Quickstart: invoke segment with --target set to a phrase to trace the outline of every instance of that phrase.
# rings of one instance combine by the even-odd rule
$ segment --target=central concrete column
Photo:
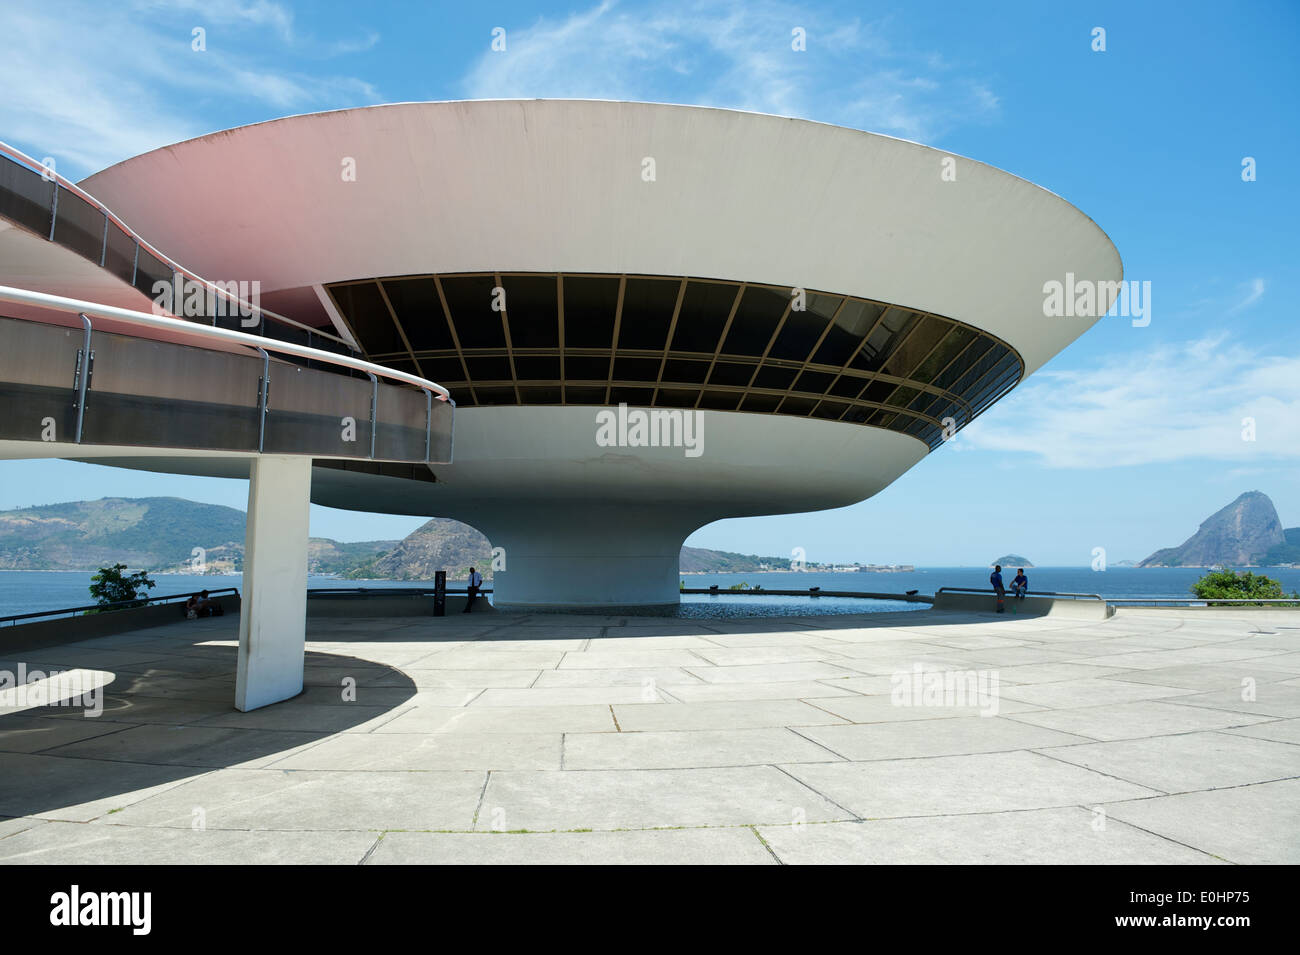
[[[670,505],[664,506],[544,500],[538,501],[495,502],[474,514],[463,512],[457,516],[481,530],[499,552],[504,569],[492,569],[493,604],[500,609],[560,608],[569,606],[608,607],[674,606],[679,602],[679,557],[683,540],[705,520]]]
[[[252,461],[246,529],[236,694],[236,708],[245,712],[298,695],[303,687],[311,463],[309,456],[262,456]]]

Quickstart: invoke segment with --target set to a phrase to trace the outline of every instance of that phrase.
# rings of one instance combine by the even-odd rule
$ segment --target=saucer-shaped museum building
[[[229,130],[146,153],[90,177],[80,185],[157,248],[210,280],[260,282],[262,306],[347,340],[367,361],[445,385],[457,406],[452,463],[413,465],[321,459],[311,471],[311,500],[331,507],[458,519],[481,529],[505,555],[493,581],[497,606],[666,604],[677,601],[679,548],[691,531],[721,518],[836,508],[868,498],[892,482],[1086,330],[1097,319],[1045,317],[1044,283],[1067,278],[1120,281],[1122,264],[1112,243],[1088,217],[1059,197],[1005,172],[907,141],[800,120],[715,109],[599,101],[481,101],[402,104],[300,116]],[[693,424],[696,447],[599,438],[601,412],[625,404],[624,419],[639,410],[680,412],[650,420]],[[246,476],[247,463],[146,457],[120,461],[133,466]]]

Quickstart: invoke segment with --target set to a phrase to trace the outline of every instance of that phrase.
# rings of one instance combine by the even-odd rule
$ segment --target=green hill
[[[1284,543],[1273,545],[1258,562],[1264,566],[1275,566],[1285,564],[1300,564],[1300,527],[1283,529]]]
[[[216,505],[201,504],[176,498],[104,498],[97,501],[72,502],[0,512],[0,569],[92,570],[117,561],[132,567],[159,570],[190,560],[195,546],[209,551],[209,557],[235,549],[242,553],[245,516],[240,510]]]
[[[158,498],[112,498],[0,511],[0,570],[89,571],[118,562],[152,572],[191,572],[194,548],[203,548],[209,573],[242,570],[245,512],[234,508],[162,497]],[[490,579],[492,544],[474,528],[450,519],[434,518],[400,541],[340,542],[318,538],[309,539],[308,568],[312,574],[333,574],[352,579],[432,580],[436,570],[446,570],[453,579],[465,579],[472,564]],[[680,559],[681,572],[757,572],[790,569],[790,558],[758,556],[683,546]],[[810,570],[823,566],[809,561]]]
[[[175,498],[105,498],[95,501],[72,502],[0,512],[0,569],[86,571],[117,562],[153,572],[190,571],[195,548],[203,548],[208,570],[218,572],[242,569],[245,513],[238,509]],[[309,541],[309,571],[320,574],[345,573],[360,563],[395,548],[397,541],[346,543],[314,538]]]

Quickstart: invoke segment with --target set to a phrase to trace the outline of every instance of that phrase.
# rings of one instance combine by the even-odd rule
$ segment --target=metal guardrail
[[[110,611],[114,609],[134,609],[155,604],[165,604],[171,601],[198,596],[204,591],[150,597],[143,596],[128,600],[99,604],[5,616],[0,618],[0,626],[17,626],[19,621],[32,622],[42,618],[54,618],[65,615],[72,616],[78,615],[91,611]],[[235,587],[207,589],[209,597],[232,593],[238,596],[239,592]]]
[[[433,588],[308,588],[307,593],[308,597],[317,599],[358,598],[367,598],[391,596],[432,597],[435,593]],[[453,590],[449,589],[444,592],[448,595],[461,596],[467,595],[467,590]],[[493,588],[479,588],[480,595],[493,593]]]
[[[194,448],[433,463],[451,462],[455,404],[446,388],[424,378],[352,357],[228,329],[188,323],[174,318],[0,285],[0,301],[77,314],[83,327],[79,350],[66,327],[31,319],[4,318],[14,326],[12,347],[0,351],[0,389],[13,410],[0,425],[0,439],[65,441],[78,444]],[[101,379],[106,371],[110,384],[88,393],[96,360],[91,316],[153,331],[182,334],[201,340],[197,346],[115,332],[101,333]],[[328,369],[270,362],[270,352],[314,360]],[[87,400],[100,402],[104,410],[91,434],[85,434]],[[278,382],[280,398],[268,437],[271,389]],[[359,442],[361,422],[369,423],[368,443]],[[42,433],[41,421],[53,428],[58,438]],[[198,365],[188,356],[203,352],[205,364]],[[375,443],[382,428],[385,438],[382,454]],[[363,384],[355,373],[363,373],[370,382]]]
[[[1107,599],[1098,594],[1063,592],[1039,591],[1027,590],[1025,596],[1042,597],[1058,597],[1072,599],[1083,599],[1102,600]],[[996,595],[991,587],[985,588],[941,587],[935,593],[936,598],[940,593],[964,593],[992,596]],[[1006,588],[1006,593],[1010,594],[1012,592],[1010,588]]]
[[[1117,604],[1171,604],[1204,605],[1236,604],[1259,605],[1281,604],[1300,607],[1300,597],[1270,598],[1235,598],[1199,597],[1194,596],[1183,598],[1156,598],[1152,597],[1106,598],[1108,603]]]
[[[140,283],[164,281],[174,289],[183,281],[203,287],[205,301],[230,303],[220,310],[229,314],[258,314],[258,324],[273,339],[263,319],[306,334],[310,343],[312,337],[331,342],[354,354],[357,348],[343,338],[303,324],[231,294],[225,287],[202,277],[174,261],[134,232],[124,221],[91,195],[47,165],[0,141],[0,159],[23,171],[26,180],[13,179],[9,203],[15,213],[14,220],[54,243],[75,252],[107,269],[144,294]],[[62,211],[59,207],[60,189],[68,194]],[[37,195],[48,185],[49,199]],[[125,238],[125,244],[113,240],[117,234]],[[214,325],[218,317],[215,311],[211,318]],[[7,177],[0,175],[0,186]]]
[[[812,588],[801,590],[779,590],[757,589],[736,590],[712,587],[708,588],[679,588],[680,593],[687,594],[720,596],[725,595],[819,597],[835,597],[871,599],[881,599],[908,602],[933,603],[933,597],[919,594],[904,594],[846,591],[829,591],[818,588]]]
[[[241,345],[316,360],[412,385],[422,390],[438,394],[440,400],[453,403],[447,388],[426,379],[357,358],[232,330],[185,322],[179,319],[7,286],[0,286],[0,301],[46,308],[64,312],[96,316],[152,329],[186,333],[217,342]]]

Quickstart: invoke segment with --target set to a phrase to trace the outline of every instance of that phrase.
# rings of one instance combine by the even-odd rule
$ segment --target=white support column
[[[310,456],[262,456],[251,463],[248,512],[247,516],[236,694],[236,708],[244,712],[296,696],[303,688],[311,462]]]

